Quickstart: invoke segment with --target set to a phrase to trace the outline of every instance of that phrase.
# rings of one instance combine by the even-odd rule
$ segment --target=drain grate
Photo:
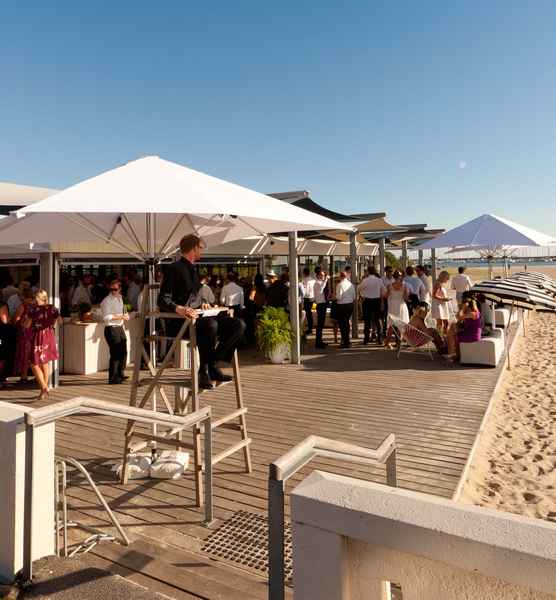
[[[200,550],[211,556],[240,566],[245,569],[254,571],[260,574],[268,575],[268,552],[267,548],[268,532],[268,521],[266,517],[259,514],[241,510],[235,513],[208,537]],[[291,583],[293,565],[292,560],[292,538],[290,524],[285,524],[285,577],[287,582]]]

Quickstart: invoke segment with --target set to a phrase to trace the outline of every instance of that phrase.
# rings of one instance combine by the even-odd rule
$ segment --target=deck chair
[[[399,358],[402,351],[414,351],[418,350],[427,352],[431,360],[434,360],[433,350],[436,349],[433,338],[426,333],[409,324],[394,318],[390,318],[390,323],[395,336],[397,340],[398,346],[395,350],[396,354],[396,358]]]

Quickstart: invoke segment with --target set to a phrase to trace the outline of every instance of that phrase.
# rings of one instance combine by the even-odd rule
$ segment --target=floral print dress
[[[54,329],[54,326],[59,316],[59,311],[53,305],[34,305],[29,308],[28,315],[31,320],[31,328],[33,335],[31,359],[31,363],[35,365],[45,364],[53,360],[57,360],[59,357]]]

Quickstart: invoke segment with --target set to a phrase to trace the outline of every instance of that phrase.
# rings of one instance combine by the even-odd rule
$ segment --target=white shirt
[[[81,283],[75,288],[72,296],[71,305],[76,306],[83,303],[91,304],[91,296],[89,290]]]
[[[206,284],[202,284],[199,292],[202,302],[206,304],[215,304],[215,297],[213,292],[211,288]]]
[[[465,274],[458,274],[453,276],[451,282],[451,288],[455,290],[458,293],[462,293],[469,290],[472,286],[471,278]]]
[[[342,280],[337,284],[336,289],[336,299],[338,304],[349,304],[355,302],[355,288],[348,278]]]
[[[415,275],[411,276],[407,276],[404,278],[404,282],[408,288],[410,294],[414,294],[418,296],[419,300],[424,300],[426,294],[426,290],[424,284],[418,276]]]
[[[123,319],[113,320],[114,315],[119,315],[124,314],[124,310],[123,299],[121,294],[114,295],[111,293],[104,298],[100,305],[103,320],[106,326],[123,326]]]
[[[317,304],[321,303],[325,303],[327,301],[324,293],[326,286],[328,282],[328,278],[327,276],[324,280],[316,279],[314,285],[314,300]]]
[[[385,294],[386,290],[384,285],[382,279],[373,275],[369,275],[361,281],[358,287],[358,292],[361,297],[366,298],[372,299],[381,298]]]
[[[228,307],[239,306],[244,307],[244,294],[243,290],[237,283],[233,282],[229,282],[223,286],[221,291],[220,298],[220,303],[224,306]]]
[[[394,278],[392,277],[383,276],[382,279],[383,283],[386,288],[394,281]]]
[[[309,276],[302,279],[303,291],[303,299],[314,299],[314,289],[316,281],[314,277]]]
[[[422,299],[428,303],[432,302],[431,301],[432,295],[432,279],[423,273],[419,278],[422,282],[425,288],[425,297]]]

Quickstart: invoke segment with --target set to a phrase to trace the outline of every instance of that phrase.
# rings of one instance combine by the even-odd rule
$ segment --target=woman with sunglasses
[[[110,294],[103,299],[100,306],[105,327],[104,332],[104,336],[110,351],[108,384],[120,384],[127,378],[124,374],[127,358],[127,340],[125,331],[123,325],[124,321],[129,320],[129,314],[125,311],[123,300],[121,293],[121,285],[119,280],[113,280],[110,284]]]

